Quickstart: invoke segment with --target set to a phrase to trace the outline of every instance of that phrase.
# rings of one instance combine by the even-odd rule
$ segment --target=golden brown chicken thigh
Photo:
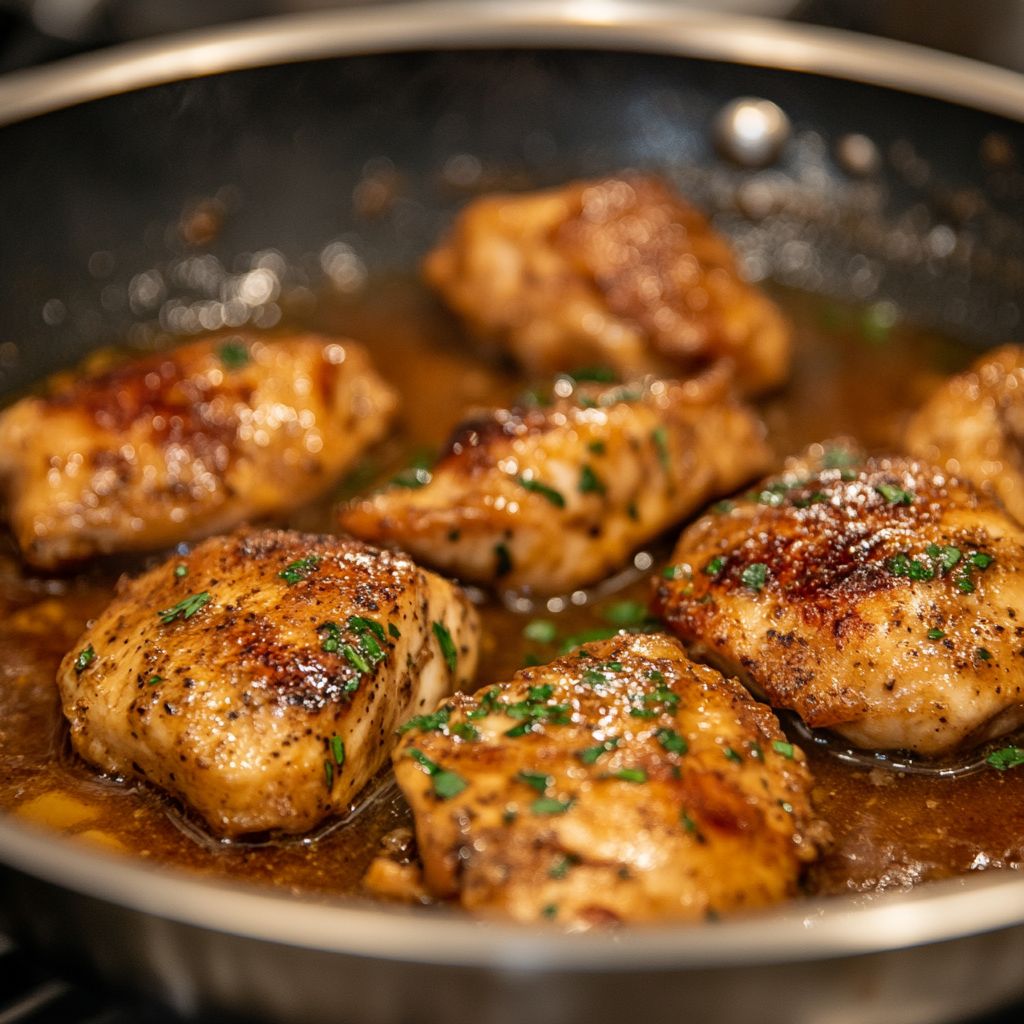
[[[273,340],[249,335],[212,337],[54,385],[45,396],[24,398],[0,414],[0,478],[4,481],[11,525],[26,562],[46,569],[105,552],[154,549],[232,527],[245,520],[290,510],[311,500],[341,476],[368,444],[382,437],[397,401],[392,390],[374,371],[366,351],[355,342],[302,334]]]
[[[750,409],[729,397],[720,374],[686,382],[647,380],[625,385],[584,384],[566,376],[556,380],[553,395],[538,407],[520,407],[481,414],[461,424],[423,487],[393,487],[371,498],[354,501],[340,511],[341,526],[366,540],[398,544],[426,563],[467,580],[544,593],[562,593],[601,579],[621,567],[638,547],[716,495],[730,492],[766,467],[770,458],[761,422]]]
[[[494,195],[475,200],[458,217],[448,237],[425,259],[424,275],[476,336],[507,350],[528,371],[541,374],[596,364],[611,366],[624,376],[652,373],[675,377],[720,360],[731,366],[741,391],[755,394],[780,384],[788,372],[792,332],[779,310],[763,293],[742,281],[731,248],[702,215],[655,176],[631,176],[574,182],[556,189],[516,195]]]
[[[345,808],[387,760],[397,724],[474,678],[479,630],[476,613],[457,588],[400,555],[381,552],[353,540],[288,532],[246,530],[229,537],[214,538],[134,579],[122,581],[114,601],[90,626],[60,666],[58,681],[74,748],[84,759],[111,774],[143,777],[183,800],[204,818],[216,834],[229,836],[270,829],[301,832]]]
[[[992,500],[935,467],[900,457],[859,460],[841,449],[836,460],[816,446],[810,458],[793,463],[786,474],[766,480],[747,495],[685,529],[657,589],[655,609],[690,647],[727,671],[736,671],[774,706],[794,710],[811,726],[829,727],[856,746],[881,750],[903,749],[931,757],[947,755],[1011,731],[1024,722],[1024,531]]]
[[[911,420],[906,433],[906,448],[912,455],[944,467],[948,472],[965,477],[987,492],[996,495],[1019,522],[1024,523],[1024,346],[1007,345],[983,356],[967,371],[953,377],[934,394]]]
[[[509,682],[449,698],[434,713],[408,722],[393,757],[397,779],[413,810],[427,887],[436,897],[459,898],[466,909],[528,921],[548,918],[576,929],[623,921],[688,920],[770,904],[794,895],[802,864],[816,855],[808,835],[810,778],[801,752],[784,738],[770,709],[752,699],[737,682],[689,661],[677,641],[665,635],[633,635],[589,644],[546,666],[521,670]]]

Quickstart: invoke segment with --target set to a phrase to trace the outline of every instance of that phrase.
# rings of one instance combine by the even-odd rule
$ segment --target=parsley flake
[[[986,759],[986,763],[993,768],[1000,771],[1004,771],[1024,765],[1024,749],[1016,746],[1009,746],[990,753]]]
[[[620,741],[618,737],[612,737],[597,745],[577,751],[575,755],[580,762],[585,765],[593,765],[602,755],[615,749]]]
[[[330,746],[332,755],[339,772],[344,765],[345,761],[345,749],[344,742],[338,734],[334,734],[330,740]]]
[[[655,737],[659,743],[666,752],[681,755],[688,753],[688,741],[674,730],[666,728],[662,728],[655,733]]]
[[[767,580],[768,574],[768,568],[766,564],[758,562],[749,565],[744,568],[741,574],[741,582],[750,589],[756,592],[760,591],[764,586]]]
[[[578,487],[579,493],[584,494],[593,493],[598,495],[602,495],[606,494],[606,487],[593,469],[589,464],[584,464],[581,469]]]
[[[288,585],[293,585],[308,578],[316,569],[320,561],[320,557],[316,555],[310,555],[303,558],[293,561],[277,574],[279,578],[284,579]]]
[[[516,780],[526,784],[541,794],[545,793],[549,786],[553,784],[553,778],[545,774],[533,772],[519,771],[516,776]]]
[[[926,633],[928,640],[939,640],[944,638],[946,634],[941,628],[932,628]]]
[[[790,760],[794,759],[795,753],[795,749],[793,744],[788,742],[777,740],[772,741],[772,749],[781,756]]]
[[[515,479],[524,489],[542,496],[557,508],[565,508],[566,504],[564,496],[560,492],[536,479],[519,476]]]
[[[210,602],[211,596],[207,591],[190,595],[171,607],[157,612],[162,624],[166,625],[180,618],[186,620],[191,618]]]
[[[87,669],[96,657],[94,647],[90,644],[80,651],[76,658],[73,666],[76,674],[80,674]]]
[[[239,369],[247,365],[250,361],[250,351],[241,340],[233,339],[221,344],[218,349],[218,356],[225,367],[230,370]]]
[[[544,796],[533,801],[530,806],[530,809],[533,814],[541,816],[550,816],[564,814],[571,806],[574,801],[570,798],[563,801],[555,798]]]
[[[886,482],[876,485],[874,490],[891,504],[908,506],[914,503],[916,495],[911,491],[903,488],[897,485]]]
[[[458,654],[457,649],[449,631],[445,625],[437,620],[432,623],[432,628],[446,663],[450,672],[455,673],[457,666]]]
[[[636,768],[626,768],[613,773],[611,777],[618,780],[637,784],[646,782],[648,778],[646,771]]]

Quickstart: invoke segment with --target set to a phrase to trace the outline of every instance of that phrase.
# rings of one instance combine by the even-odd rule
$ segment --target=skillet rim
[[[477,921],[452,912],[395,908],[371,902],[303,899],[244,884],[211,880],[126,859],[0,816],[0,864],[66,890],[188,925],[289,946],[401,961],[537,971],[622,971],[806,962],[911,948],[1024,925],[1024,877],[1006,870],[929,883],[906,893],[795,902],[752,917],[699,926],[634,926],[617,933],[567,935],[555,929]],[[512,49],[550,47],[657,53],[823,75],[924,95],[1024,122],[1024,75],[916,47],[822,28],[678,8],[669,0],[524,0],[513,10],[499,0],[428,1],[373,8],[358,7],[257,21],[117,47],[0,78],[0,127],[67,107],[167,82],[258,67],[361,54],[493,46]]]

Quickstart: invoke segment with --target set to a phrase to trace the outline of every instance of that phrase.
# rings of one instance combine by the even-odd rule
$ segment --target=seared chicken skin
[[[742,280],[728,242],[711,228],[704,216],[656,177],[638,176],[574,182],[560,188],[518,195],[497,195],[476,199],[459,215],[449,235],[425,260],[424,275],[476,336],[505,349],[530,372],[541,374],[598,364],[611,366],[626,377],[649,372],[676,377],[718,360],[729,363],[743,392],[758,393],[783,382],[788,372],[792,332],[778,308],[758,290]]]
[[[994,501],[937,468],[905,458],[834,459],[816,447],[812,456],[686,529],[657,588],[655,609],[684,641],[726,671],[738,673],[774,706],[795,710],[809,726],[830,728],[855,746],[880,750],[903,749],[933,758],[951,754],[1014,730],[1024,720],[1024,532]]]
[[[367,540],[397,544],[425,562],[467,580],[548,593],[565,592],[600,579],[623,566],[631,552],[715,495],[729,492],[765,468],[770,459],[762,424],[751,410],[727,396],[720,374],[686,382],[651,380],[616,386],[581,383],[565,376],[556,380],[552,399],[539,406],[487,412],[460,425],[425,485],[415,489],[395,487],[341,509],[342,527]]]
[[[266,341],[249,335],[214,337],[134,360],[107,371],[56,383],[45,396],[24,398],[0,415],[0,475],[6,486],[9,519],[26,562],[49,569],[99,553],[152,549],[230,528],[244,520],[286,511],[309,501],[339,478],[369,444],[382,436],[397,402],[394,394],[372,368],[366,351],[356,343],[307,334]]]
[[[1024,346],[1008,345],[982,356],[969,370],[952,378],[934,394],[910,422],[906,435],[906,447],[911,454],[943,467],[949,472],[966,478],[989,493],[995,494],[1018,521],[1024,524]]]
[[[549,918],[573,928],[629,921],[688,920],[775,903],[795,894],[801,865],[816,855],[808,834],[810,777],[801,752],[786,740],[771,710],[753,700],[737,682],[689,661],[677,641],[664,635],[621,635],[610,640],[592,643],[543,667],[520,670],[510,682],[449,698],[435,713],[408,722],[392,757],[397,779],[413,811],[426,884],[436,897],[457,898],[471,911],[529,921]]]
[[[75,751],[106,773],[146,778],[185,802],[203,817],[216,835],[227,836],[272,829],[298,833],[343,810],[387,760],[397,724],[474,678],[479,628],[475,611],[456,587],[399,555],[378,551],[353,540],[288,532],[244,530],[232,536],[213,538],[132,580],[122,580],[114,601],[92,624],[60,665],[58,681]]]

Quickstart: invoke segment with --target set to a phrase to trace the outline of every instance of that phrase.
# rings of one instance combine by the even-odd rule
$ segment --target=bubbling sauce
[[[39,578],[26,575],[10,538],[0,538],[0,807],[6,812],[136,857],[193,871],[306,894],[359,895],[361,877],[387,831],[410,823],[409,811],[387,773],[364,791],[351,814],[306,836],[218,843],[179,807],[141,783],[100,778],[70,750],[54,680],[56,668],[85,625],[109,601],[118,574],[139,570],[154,559],[96,562],[77,577]],[[805,881],[809,894],[880,891],[986,868],[1024,866],[1024,769],[942,773],[899,770],[891,759],[843,758],[835,746],[793,733],[811,758],[816,812],[830,827],[833,843]],[[795,370],[787,387],[761,404],[779,460],[812,442],[843,434],[854,435],[870,448],[896,448],[905,418],[945,376],[964,367],[977,354],[961,343],[880,321],[871,310],[839,305],[799,293],[776,293],[796,328]],[[372,281],[358,299],[322,299],[313,322],[298,325],[361,339],[403,398],[399,425],[391,439],[367,457],[333,494],[290,517],[287,524],[302,530],[331,530],[331,510],[338,499],[374,487],[415,460],[436,453],[463,411],[477,405],[506,404],[529,383],[512,372],[468,353],[456,329],[420,285],[398,278]],[[574,639],[636,619],[648,601],[650,581],[667,557],[674,533],[639,555],[633,569],[609,585],[535,606],[480,596],[484,633],[478,686],[506,678],[528,661],[547,661]]]

